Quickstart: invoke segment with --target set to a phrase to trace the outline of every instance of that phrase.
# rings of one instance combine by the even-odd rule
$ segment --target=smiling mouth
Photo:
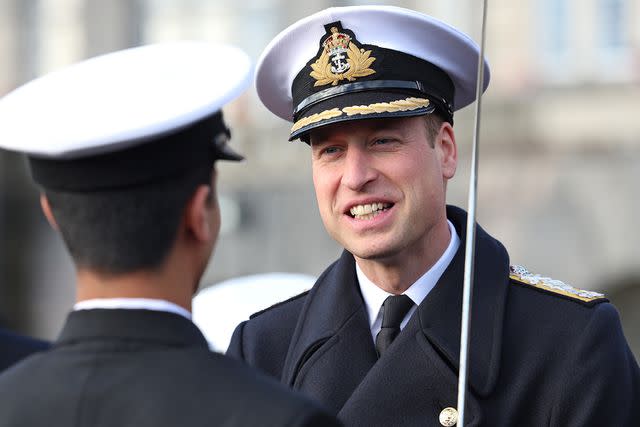
[[[392,204],[379,202],[375,203],[361,205],[357,205],[352,207],[349,212],[352,217],[359,220],[369,220],[380,214],[382,212],[392,207]]]

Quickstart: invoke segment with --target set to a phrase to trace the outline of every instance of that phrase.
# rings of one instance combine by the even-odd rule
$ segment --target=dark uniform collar
[[[154,342],[175,346],[194,346],[208,348],[207,341],[195,324],[182,316],[172,313],[160,311],[139,309],[93,309],[70,312],[62,331],[55,346],[63,346],[89,340],[122,340]]]

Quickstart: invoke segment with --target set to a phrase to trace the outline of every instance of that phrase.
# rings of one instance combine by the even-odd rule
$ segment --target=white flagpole
[[[460,344],[458,395],[457,407],[458,411],[458,426],[464,426],[467,383],[468,361],[468,352],[471,306],[475,253],[476,218],[478,167],[478,154],[482,91],[484,84],[484,55],[486,31],[487,0],[483,0],[480,51],[478,61],[478,70],[476,92],[475,122],[472,149],[472,161],[470,175],[467,227],[466,237],[464,281]]]

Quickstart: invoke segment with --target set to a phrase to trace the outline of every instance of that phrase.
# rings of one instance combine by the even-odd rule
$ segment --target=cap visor
[[[241,161],[245,159],[244,156],[231,149],[228,145],[224,144],[226,145],[222,148],[217,150],[215,156],[216,160]]]
[[[424,94],[408,93],[369,91],[371,92],[348,93],[325,100],[311,107],[301,115],[295,123],[289,138],[290,141],[300,137],[311,130],[331,124],[349,121],[381,118],[408,117],[429,114],[435,110],[435,105]],[[306,121],[310,123],[299,126]]]

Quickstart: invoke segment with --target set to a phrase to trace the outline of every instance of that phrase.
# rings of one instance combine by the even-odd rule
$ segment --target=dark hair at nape
[[[178,226],[187,203],[199,185],[211,185],[213,167],[201,167],[165,180],[131,188],[108,190],[93,192],[66,192],[47,190],[45,192],[63,239],[77,267],[89,269],[102,274],[115,275],[144,270],[152,270],[161,266],[173,245],[177,235]]]

